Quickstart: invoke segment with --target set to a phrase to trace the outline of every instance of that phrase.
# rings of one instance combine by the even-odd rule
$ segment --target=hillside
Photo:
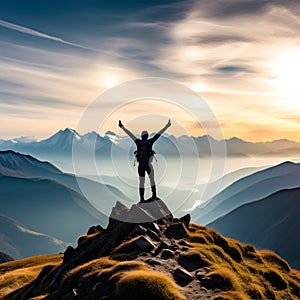
[[[196,222],[200,224],[207,224],[212,222],[221,216],[246,203],[260,199],[282,189],[299,187],[300,183],[300,164],[289,162],[285,162],[280,164],[254,173],[238,180],[212,198],[206,203],[194,209],[192,213],[193,219]]]
[[[265,198],[242,206],[209,224],[207,226],[215,229],[225,236],[231,237],[247,243],[251,243],[260,248],[266,248],[274,250],[283,257],[288,260],[291,265],[295,268],[300,269],[300,259],[299,255],[300,251],[300,188],[284,190],[275,193]]]
[[[61,263],[63,258],[63,254],[55,254],[49,255],[37,256],[0,264],[0,299],[4,299],[2,298],[13,291],[26,285],[36,278],[43,268],[48,265],[57,265]]]
[[[163,218],[156,221],[139,224],[124,222],[111,218],[106,229],[99,226],[90,228],[88,234],[80,237],[76,248],[69,247],[64,254],[63,263],[46,266],[35,280],[7,295],[3,299],[85,299],[138,300],[221,299],[295,299],[300,297],[300,273],[290,268],[287,262],[271,251],[259,251],[249,244],[243,244],[235,240],[223,237],[215,231],[202,226],[189,223],[190,216],[186,215],[181,219],[174,218],[162,201],[155,201],[152,205],[144,204],[133,205],[129,210],[118,202],[112,212],[112,216],[124,219],[131,218],[132,214],[144,215],[148,217],[159,212]]]
[[[15,259],[19,259],[25,257],[46,254],[62,252],[67,248],[67,244],[59,240],[47,235],[37,232],[31,230],[17,221],[2,215],[0,215],[0,250],[8,254]]]
[[[67,242],[73,242],[79,234],[86,231],[87,228],[93,224],[97,224],[102,219],[97,218],[82,207],[91,206],[89,202],[84,197],[72,190],[54,181],[46,179],[34,179],[7,177],[0,177],[1,195],[0,199],[1,213],[19,221],[35,231],[41,232],[55,237]]]
[[[29,155],[20,154],[10,150],[6,151],[0,151],[0,174],[5,176],[24,177],[41,177],[48,176],[51,174],[61,174],[62,172],[48,162],[44,162],[40,161]]]
[[[35,178],[55,180],[56,181],[84,196],[78,183],[78,181],[94,194],[98,195],[100,194],[110,203],[117,200],[120,196],[123,200],[127,197],[119,190],[113,186],[109,185],[105,185],[98,182],[66,173],[64,173],[47,161],[41,161],[31,156],[12,151],[0,151],[0,175],[24,178]],[[96,216],[101,219],[100,221],[105,224],[107,217],[96,212]],[[92,213],[96,211],[90,208],[88,204],[85,209]]]
[[[98,194],[104,198],[102,202],[92,203],[95,205],[100,204],[100,208],[109,212],[112,206],[119,198],[126,199],[126,196],[118,189],[110,185],[106,185],[87,179],[64,173],[48,162],[41,161],[31,156],[11,151],[0,151],[0,184],[1,188],[0,195],[1,213],[13,218],[19,221],[34,230],[54,236],[67,242],[73,242],[79,234],[86,231],[87,228],[94,224],[106,225],[108,218],[91,204],[82,193],[78,181],[89,191],[89,200],[98,199]]]

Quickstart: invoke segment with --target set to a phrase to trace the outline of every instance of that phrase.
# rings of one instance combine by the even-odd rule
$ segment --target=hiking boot
[[[155,185],[151,187],[152,195],[151,199],[155,200],[159,199],[156,194],[156,186]]]
[[[140,201],[141,203],[145,203],[144,197],[145,189],[146,188],[139,188]]]

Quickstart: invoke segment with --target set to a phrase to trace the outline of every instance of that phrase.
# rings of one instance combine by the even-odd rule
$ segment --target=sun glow
[[[291,108],[300,108],[300,49],[289,49],[282,54],[279,58],[278,62],[274,69],[275,75],[276,76],[275,83],[279,93],[284,100],[284,105],[285,105]]]
[[[105,88],[110,88],[120,83],[121,82],[120,77],[117,73],[113,72],[103,72],[100,77],[99,82],[100,80],[100,85],[104,87]]]

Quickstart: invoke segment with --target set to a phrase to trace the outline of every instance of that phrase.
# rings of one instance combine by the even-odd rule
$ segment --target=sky
[[[77,128],[79,121],[87,106],[106,90],[127,81],[148,77],[166,78],[187,86],[202,97],[213,111],[226,138],[237,137],[250,141],[265,141],[286,138],[299,141],[300,117],[300,1],[229,0],[162,1],[117,1],[79,0],[53,1],[12,0],[0,2],[0,140],[28,135],[43,139],[66,127]],[[131,113],[121,115],[125,123],[130,123],[134,117],[132,106]],[[109,114],[113,100],[107,99],[103,106]],[[193,133],[193,124],[186,122],[189,132]],[[168,110],[162,105],[161,112],[168,116]],[[118,128],[114,122],[110,129],[115,132]]]

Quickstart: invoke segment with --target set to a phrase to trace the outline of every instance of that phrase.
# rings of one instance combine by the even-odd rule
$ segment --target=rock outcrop
[[[118,202],[113,209],[106,230],[99,226],[95,226],[89,229],[88,234],[80,237],[76,248],[69,247],[65,252],[63,262],[58,266],[46,266],[35,280],[28,285],[7,295],[4,299],[109,299],[113,300],[128,299],[132,300],[141,299],[171,300],[182,299],[296,299],[300,297],[300,275],[298,271],[292,270],[284,260],[271,251],[258,251],[251,245],[247,245],[223,237],[215,231],[202,226],[191,224],[189,214],[180,219],[174,218],[165,204],[161,201],[152,201],[150,205],[142,204],[133,205],[130,209]],[[132,220],[145,220],[134,224]]]

